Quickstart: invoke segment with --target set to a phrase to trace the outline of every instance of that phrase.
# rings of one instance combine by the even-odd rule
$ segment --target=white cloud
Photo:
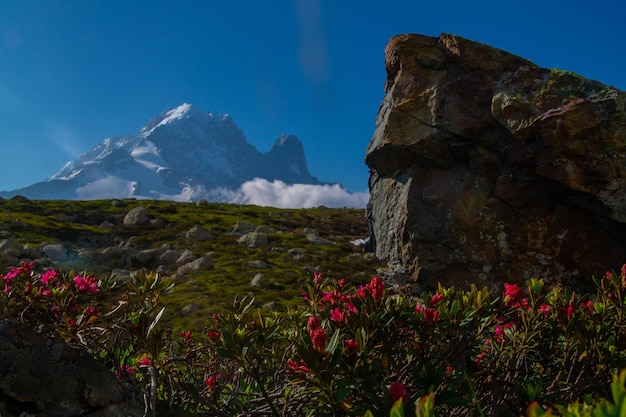
[[[230,191],[222,190],[224,196],[232,203],[275,207],[280,208],[308,208],[322,206],[337,208],[343,207],[364,208],[369,200],[369,194],[365,192],[349,192],[337,184],[333,185],[288,184],[277,180],[270,182],[264,179],[256,178],[245,183],[236,191]]]

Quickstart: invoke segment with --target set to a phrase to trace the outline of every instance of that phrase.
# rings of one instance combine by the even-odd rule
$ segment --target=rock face
[[[382,261],[399,262],[407,268],[407,274],[428,289],[440,282],[466,288],[472,281],[480,286],[540,277],[581,285],[593,275],[602,275],[607,268],[618,268],[626,259],[626,93],[566,71],[542,69],[531,62],[498,49],[444,33],[438,38],[415,35],[395,36],[386,47],[386,93],[379,111],[375,132],[366,152],[366,163],[371,168],[368,214],[375,253]]]
[[[111,372],[85,352],[70,347],[60,341],[55,341],[45,338],[23,324],[5,321],[0,321],[0,402],[23,411],[28,408],[32,414],[61,417],[85,416],[95,412],[102,414],[103,410],[113,405],[128,402],[123,387]],[[142,409],[136,406],[131,416],[140,416]]]

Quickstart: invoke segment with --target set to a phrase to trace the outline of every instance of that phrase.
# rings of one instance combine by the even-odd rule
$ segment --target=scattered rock
[[[7,256],[18,257],[22,254],[22,247],[11,239],[4,239],[0,241],[0,254]]]
[[[257,273],[253,278],[250,283],[250,286],[253,287],[257,288],[266,289],[271,287],[269,280],[265,274],[261,273]]]
[[[233,234],[240,235],[255,231],[256,227],[254,224],[247,222],[241,221],[237,221],[232,231]]]
[[[255,260],[248,263],[248,265],[249,267],[257,269],[265,269],[269,268],[269,264],[266,262],[262,260]]]
[[[194,261],[197,257],[189,250],[184,250],[182,254],[180,255],[176,261],[176,264],[185,264]]]
[[[255,230],[256,232],[268,234],[275,234],[276,232],[277,231],[273,228],[269,226],[265,225],[260,225],[262,226],[258,226]]]
[[[209,270],[213,268],[213,263],[210,258],[205,256],[206,257],[201,257],[196,259],[177,268],[176,273],[178,275],[184,275],[194,271],[201,270]]]
[[[44,244],[41,249],[44,255],[54,261],[64,261],[68,259],[68,250],[64,245],[60,244]]]
[[[129,211],[125,216],[123,222],[124,226],[142,225],[148,223],[148,213],[145,207],[141,206],[137,206]]]
[[[215,236],[213,235],[205,229],[195,224],[186,234],[186,238],[188,242],[214,240]]]
[[[181,253],[175,250],[168,249],[160,255],[159,260],[161,263],[168,264],[176,264],[181,256]]]
[[[240,237],[237,241],[239,243],[248,246],[252,248],[266,247],[268,244],[268,238],[265,233],[253,232],[249,232]]]

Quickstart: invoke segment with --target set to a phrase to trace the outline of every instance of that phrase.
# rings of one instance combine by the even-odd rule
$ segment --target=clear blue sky
[[[365,150],[372,135],[385,81],[384,47],[394,34],[415,33],[436,36],[445,31],[507,50],[544,66],[566,69],[626,90],[626,0],[435,1],[353,0],[190,1],[42,0],[0,0],[0,190],[10,190],[43,180],[107,137],[136,133],[151,117],[186,101],[208,112],[230,114],[249,140],[260,152],[267,152],[282,133],[296,134],[303,142],[311,173],[323,181],[338,181],[352,191],[367,191],[368,170],[363,161]]]

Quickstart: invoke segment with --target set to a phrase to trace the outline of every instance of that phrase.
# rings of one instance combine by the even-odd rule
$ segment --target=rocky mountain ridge
[[[216,115],[201,111],[188,103],[168,110],[150,120],[137,136],[124,136],[107,138],[77,160],[67,164],[59,171],[46,180],[21,189],[0,193],[0,197],[7,198],[17,195],[22,195],[32,199],[78,199],[133,198],[164,199],[179,201],[196,201],[202,199],[225,202],[229,191],[235,190],[245,182],[258,178],[290,184],[322,184],[309,173],[302,143],[295,135],[284,135],[277,139],[269,153],[261,153],[247,141],[244,135],[229,115]]]

